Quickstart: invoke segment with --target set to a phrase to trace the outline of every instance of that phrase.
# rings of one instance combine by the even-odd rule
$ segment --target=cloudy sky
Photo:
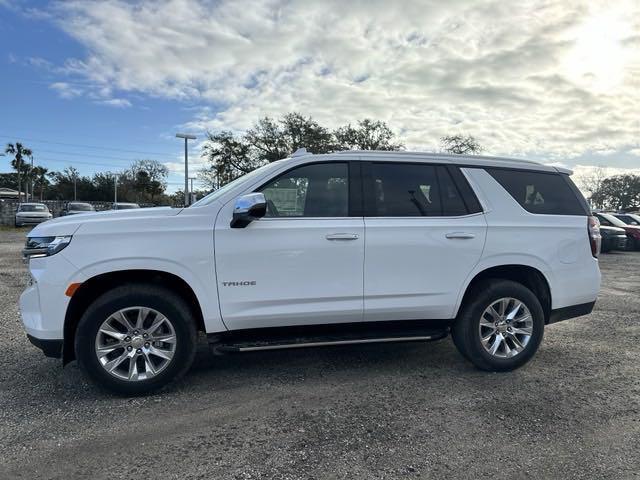
[[[0,0],[0,141],[21,139],[35,150],[39,160],[54,169],[73,163],[83,172],[116,168],[142,156],[167,161],[175,171],[170,180],[180,184],[180,145],[173,136],[178,129],[201,134],[207,129],[246,130],[258,117],[298,111],[332,127],[366,117],[385,120],[410,149],[437,150],[441,135],[460,133],[476,135],[488,154],[517,156],[561,163],[582,172],[598,165],[609,167],[611,173],[640,167],[640,4],[639,0],[600,1],[439,1],[205,1],[187,0],[138,2],[102,1],[35,2]],[[0,170],[8,170],[6,158],[0,161]]]

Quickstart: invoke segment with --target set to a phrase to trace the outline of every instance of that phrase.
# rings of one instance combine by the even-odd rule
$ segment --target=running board
[[[215,353],[233,353],[263,351],[287,349],[350,345],[384,343],[393,343],[427,341],[433,341],[445,338],[448,334],[448,330],[440,330],[427,335],[396,336],[365,338],[357,338],[328,340],[328,339],[309,341],[309,339],[300,339],[300,341],[270,342],[249,342],[227,343],[223,341],[214,341],[211,346]]]

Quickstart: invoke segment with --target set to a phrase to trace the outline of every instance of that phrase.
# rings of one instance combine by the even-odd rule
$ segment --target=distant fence
[[[18,201],[11,199],[0,199],[0,225],[9,226],[13,226],[15,221],[15,216],[18,206]],[[46,204],[54,218],[60,216],[65,206],[70,201],[52,200],[46,200],[38,203]],[[90,203],[98,211],[112,210],[113,202],[101,202],[90,201],[81,203]],[[150,204],[140,204],[141,207],[151,207],[156,205]]]

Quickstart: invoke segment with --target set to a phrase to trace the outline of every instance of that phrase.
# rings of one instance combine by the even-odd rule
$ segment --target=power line
[[[99,146],[97,145],[79,144],[62,142],[33,138],[29,138],[18,135],[11,135],[1,134],[0,138],[7,138],[11,139],[19,137],[21,140],[40,143],[46,143],[65,146],[85,148],[115,151],[129,153],[160,155],[166,155],[166,152],[159,152],[139,150],[125,149],[110,147]]]

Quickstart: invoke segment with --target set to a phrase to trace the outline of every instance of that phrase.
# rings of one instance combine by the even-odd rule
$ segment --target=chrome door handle
[[[471,233],[459,232],[450,232],[452,233],[448,233],[445,235],[447,239],[471,239],[475,238],[475,235]]]
[[[329,234],[324,237],[328,240],[355,240],[359,238],[359,234],[347,233],[337,233],[333,234]]]

